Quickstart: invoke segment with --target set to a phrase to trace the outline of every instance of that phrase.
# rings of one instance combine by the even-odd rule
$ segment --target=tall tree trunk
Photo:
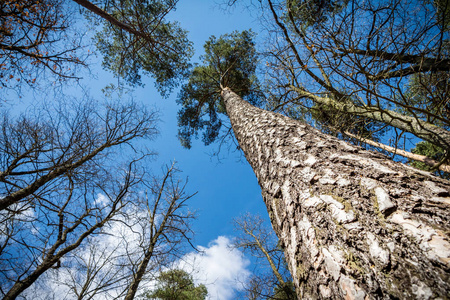
[[[283,244],[287,261],[292,275],[299,299],[319,298],[348,299],[430,299],[438,297],[446,299],[450,290],[450,249],[449,236],[450,189],[447,181],[390,160],[381,154],[368,151],[324,134],[309,126],[275,113],[259,109],[246,102],[226,87],[222,93],[235,135],[258,179],[273,227]]]

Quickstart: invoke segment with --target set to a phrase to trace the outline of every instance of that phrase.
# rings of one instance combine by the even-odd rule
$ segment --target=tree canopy
[[[263,106],[266,108],[309,123],[325,132],[356,143],[380,150],[403,148],[402,152],[407,158],[415,157],[409,152],[417,142],[424,142],[412,152],[424,155],[432,152],[424,150],[424,144],[434,148],[437,154],[433,159],[440,158],[436,165],[431,159],[427,161],[431,170],[436,170],[443,164],[448,164],[450,143],[449,100],[449,35],[446,26],[448,19],[448,11],[444,4],[438,1],[391,0],[358,2],[354,1],[325,1],[261,0],[253,3],[252,9],[260,9],[262,23],[266,29],[264,52],[258,54],[259,61],[254,61],[264,72],[262,88],[265,94]],[[179,101],[184,107],[180,114],[180,138],[184,144],[205,127],[204,141],[208,143],[216,139],[218,123],[212,105],[208,111],[213,121],[199,121],[200,110],[196,110],[197,102]],[[208,91],[194,90],[202,93],[191,98],[198,99],[209,98]],[[221,74],[209,72],[216,82],[221,79]],[[214,65],[205,61],[203,68],[214,70]],[[388,143],[387,147],[375,147],[380,142]],[[208,79],[196,83],[197,87],[211,79]],[[191,80],[201,78],[192,73]],[[180,99],[190,99],[185,95],[181,94]],[[231,0],[230,5],[240,2]],[[237,90],[230,86],[239,95]]]
[[[186,30],[182,29],[176,21],[167,21],[167,14],[174,9],[178,0],[140,1],[126,0],[128,1],[113,0],[115,1],[107,1],[101,11],[91,9],[96,14],[102,13],[103,30],[97,32],[95,38],[98,48],[103,56],[103,66],[133,85],[141,85],[141,75],[149,75],[153,77],[157,88],[163,95],[167,95],[178,83],[182,79],[186,77],[190,65],[189,61],[193,53],[193,44],[188,40]],[[89,1],[73,0],[82,4]],[[107,18],[103,17],[105,13]]]
[[[142,84],[141,75],[152,76],[161,95],[167,96],[178,84],[180,80],[186,77],[190,66],[189,61],[193,53],[193,46],[187,37],[187,33],[177,22],[168,20],[167,15],[174,10],[178,0],[110,1],[91,2],[86,0],[9,0],[0,2],[0,82],[2,95],[9,90],[19,91],[23,86],[42,87],[49,84],[62,83],[69,79],[78,80],[81,76],[79,66],[89,70],[88,57],[98,50],[102,56],[104,67],[133,86]],[[86,9],[82,15],[74,1]],[[77,26],[85,21],[92,26]],[[88,19],[83,21],[83,16]]]
[[[6,0],[0,2],[0,86],[1,90],[19,90],[23,85],[35,87],[36,83],[43,84],[43,78],[49,78],[55,80],[73,79],[77,77],[76,70],[81,66],[86,67],[86,58],[88,54],[85,50],[81,41],[83,35],[74,30],[74,20],[71,8],[67,4],[65,0]]]
[[[262,11],[264,23],[267,30],[265,52],[258,54],[255,49],[254,36],[246,32],[229,34],[219,38],[213,37],[205,43],[205,55],[201,57],[202,63],[193,68],[187,84],[183,85],[177,101],[183,106],[178,116],[180,141],[186,147],[191,147],[191,138],[202,132],[203,141],[208,144],[220,139],[221,128],[229,128],[219,114],[225,114],[223,103],[217,92],[227,86],[248,101],[312,124],[324,131],[361,145],[366,145],[367,140],[382,141],[400,149],[401,138],[411,140],[406,150],[412,149],[418,141],[427,142],[413,152],[424,155],[429,152],[422,151],[424,145],[433,145],[439,155],[439,163],[429,167],[434,170],[448,160],[450,140],[448,113],[450,108],[448,97],[450,60],[448,56],[448,33],[445,29],[446,11],[441,2],[431,3],[425,1],[391,0],[359,3],[346,1],[290,1],[266,0],[257,5]],[[263,84],[259,83],[256,76],[257,65],[264,71]],[[310,10],[318,12],[311,18]],[[229,79],[232,73],[236,83]],[[228,1],[232,4],[238,1]]]
[[[224,87],[228,87],[239,92],[243,98],[256,105],[261,99],[258,80],[256,74],[257,55],[253,38],[255,34],[251,31],[243,31],[224,35],[218,38],[213,36],[204,44],[205,54],[199,59],[203,62],[192,69],[187,83],[182,86],[177,101],[182,107],[178,114],[179,138],[183,146],[190,148],[192,137],[197,137],[199,132],[203,132],[202,139],[206,145],[216,141],[224,124],[219,114],[226,114],[220,92]]]
[[[450,106],[448,94],[450,61],[448,54],[449,34],[444,25],[448,18],[441,2],[397,0],[359,2],[355,1],[286,1],[268,0],[262,1],[263,13],[269,21],[265,23],[269,33],[269,39],[265,58],[268,77],[267,85],[269,108],[308,121],[312,121],[326,131],[344,136],[347,131],[359,136],[376,140],[387,136],[412,134],[444,150],[450,148],[448,111]],[[312,21],[301,12],[311,3],[320,6],[325,16]],[[398,140],[392,140],[393,144],[398,145]]]
[[[201,284],[196,286],[191,275],[185,271],[180,269],[171,269],[173,270],[163,271],[157,278],[157,288],[153,291],[146,294],[145,298],[148,299],[173,300],[205,300],[208,293],[205,285]]]

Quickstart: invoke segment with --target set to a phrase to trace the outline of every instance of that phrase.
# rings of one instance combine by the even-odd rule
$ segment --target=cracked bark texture
[[[222,93],[235,135],[248,161],[256,174],[273,227],[282,243],[299,299],[448,299],[450,288],[450,220],[450,182],[392,161],[383,155],[365,150],[324,134],[308,125],[296,121],[276,113],[263,110],[250,105],[226,87]]]

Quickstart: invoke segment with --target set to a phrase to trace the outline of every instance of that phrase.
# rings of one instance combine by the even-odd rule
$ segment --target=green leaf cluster
[[[272,298],[272,299],[283,300],[296,300],[297,298],[294,285],[292,281],[288,281],[285,285],[278,284],[274,289],[274,294]]]
[[[444,159],[446,154],[444,150],[441,148],[426,141],[421,141],[416,144],[415,148],[410,151],[415,154],[424,155],[436,161],[440,161]],[[422,170],[429,171],[435,171],[432,167],[422,162],[418,161],[411,161],[410,164],[414,167]],[[441,177],[445,178],[450,179],[450,174],[445,172],[437,171]]]
[[[347,5],[349,1],[347,0],[287,0],[287,6],[298,28],[306,28],[312,26],[316,26],[327,21],[331,17],[335,14],[340,12]]]
[[[195,287],[192,276],[183,270],[175,269],[171,270],[163,272],[157,277],[158,283],[157,288],[153,292],[147,293],[144,297],[144,299],[178,300],[204,300],[208,294],[205,285],[201,284]]]
[[[400,109],[402,113],[420,118],[443,128],[450,129],[450,124],[449,120],[450,112],[450,72],[429,72],[425,73],[418,73],[413,75],[409,78],[403,98],[407,107],[414,107],[417,111],[413,113],[409,110],[404,108]]]
[[[144,0],[140,1],[130,0],[110,0],[106,11],[118,20],[142,33],[145,37],[135,35],[105,21],[103,30],[97,33],[95,37],[97,46],[103,56],[103,66],[132,85],[141,85],[141,75],[151,75],[155,80],[155,84],[160,93],[165,96],[178,84],[179,80],[187,77],[190,66],[189,61],[193,54],[193,45],[188,39],[186,30],[182,29],[177,22],[171,22],[166,20],[167,13],[175,8],[176,0]]]
[[[256,75],[257,54],[253,40],[255,34],[250,30],[223,35],[217,39],[214,35],[204,44],[205,54],[200,57],[201,63],[196,65],[190,74],[188,83],[183,85],[177,101],[182,107],[178,114],[179,131],[178,136],[183,146],[187,148],[191,147],[191,137],[197,137],[199,132],[203,131],[203,142],[207,145],[213,142],[218,138],[222,124],[219,114],[226,114],[226,109],[220,94],[223,88],[228,87],[253,104],[258,104],[261,97],[259,85]]]

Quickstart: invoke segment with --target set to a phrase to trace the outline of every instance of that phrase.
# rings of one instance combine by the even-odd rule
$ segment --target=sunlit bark
[[[323,133],[307,125],[278,114],[257,108],[244,101],[229,89],[225,88],[222,93],[235,135],[257,177],[274,228],[283,244],[287,261],[291,272],[299,299],[317,298],[350,299],[394,298],[409,299],[427,299],[447,296],[450,285],[449,271],[450,267],[449,221],[450,191],[448,182],[428,174],[394,162],[383,156],[346,143]]]

